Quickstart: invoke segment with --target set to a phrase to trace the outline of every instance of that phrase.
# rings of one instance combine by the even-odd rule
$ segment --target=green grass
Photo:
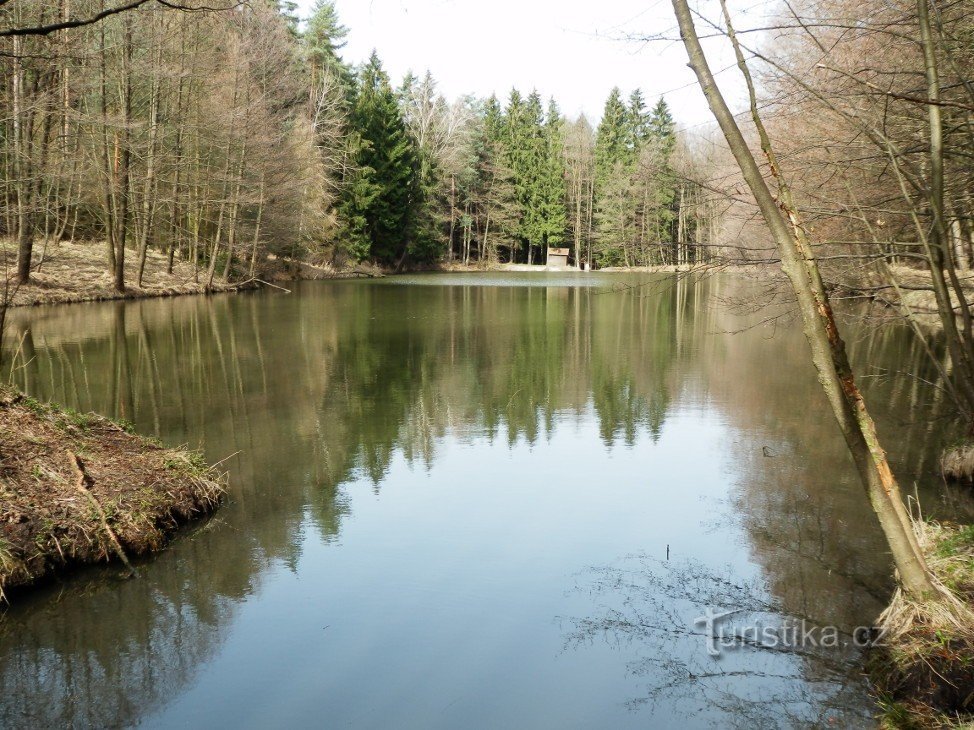
[[[18,402],[36,415],[41,416],[45,415],[48,411],[48,407],[33,398],[29,396],[25,396]]]
[[[164,462],[165,468],[176,471],[183,471],[201,477],[208,477],[210,473],[210,467],[206,462],[202,453],[198,451],[191,451],[189,452],[184,452],[178,455],[167,458]]]
[[[887,698],[880,698],[878,703],[881,710],[879,727],[883,730],[920,730],[923,726],[914,713],[905,705]]]
[[[974,550],[974,525],[969,525],[958,530],[957,532],[943,540],[937,547],[936,553],[939,557],[948,558],[960,555],[968,551]]]
[[[62,414],[62,421],[59,425],[65,427],[68,425],[74,426],[82,431],[87,431],[98,419],[94,414],[88,413],[82,413],[69,409],[65,409]]]

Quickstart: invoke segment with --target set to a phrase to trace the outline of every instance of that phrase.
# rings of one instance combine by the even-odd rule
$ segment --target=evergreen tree
[[[595,211],[596,241],[594,248],[597,262],[602,266],[619,266],[632,264],[627,255],[627,249],[633,229],[632,183],[628,165],[625,160],[619,160],[608,172],[599,190]]]
[[[608,181],[609,176],[615,171],[617,163],[625,161],[628,155],[627,134],[627,109],[623,103],[620,89],[616,87],[611,90],[605,105],[602,119],[597,129],[595,149],[596,183],[596,194]]]
[[[524,121],[525,138],[524,197],[525,213],[522,234],[526,244],[529,264],[535,262],[535,248],[543,245],[547,229],[545,213],[546,199],[545,183],[547,162],[543,107],[541,97],[537,91],[532,91],[525,104]]]
[[[336,205],[338,227],[336,244],[337,250],[355,260],[363,260],[369,257],[372,248],[369,236],[369,214],[376,200],[382,191],[380,186],[374,181],[375,170],[354,163],[349,165],[342,182],[341,194]],[[348,141],[348,150],[356,160],[366,144],[358,134],[350,134]]]
[[[298,3],[293,0],[282,0],[278,2],[278,11],[285,21],[287,29],[292,39],[297,39],[300,35],[300,19],[298,15]]]
[[[403,260],[413,232],[419,195],[417,183],[419,162],[414,142],[407,130],[396,95],[377,55],[374,51],[369,61],[361,71],[359,87],[351,117],[352,128],[361,135],[362,143],[357,154],[357,161],[372,187],[355,204],[351,219],[364,219],[366,232],[370,242],[370,254],[376,260],[388,263]]]
[[[626,115],[627,147],[631,150],[633,164],[637,161],[640,151],[646,141],[653,133],[651,116],[646,107],[641,90],[635,89],[630,96]]]
[[[340,23],[333,0],[317,0],[302,38],[304,54],[311,77],[311,113],[316,144],[329,177],[335,226],[332,232],[334,257],[338,260],[348,257],[358,261],[367,258],[371,249],[366,214],[379,193],[373,169],[361,166],[360,161],[367,141],[353,123],[352,115],[357,95],[357,79],[352,67],[343,61],[340,54],[349,30]]]
[[[567,216],[566,205],[567,195],[564,152],[563,120],[553,97],[549,103],[544,129],[544,156],[540,189],[541,195],[539,206],[542,218],[542,243],[546,246],[558,246],[564,241],[567,227]]]
[[[472,195],[473,201],[478,211],[484,254],[488,260],[496,260],[499,247],[508,247],[512,261],[517,248],[520,219],[514,175],[509,163],[510,157],[508,149],[507,125],[500,102],[493,94],[484,104],[480,129],[476,139],[476,180]]]
[[[514,184],[517,223],[516,232],[517,245],[512,249],[512,261],[516,260],[520,249],[526,247],[529,240],[529,227],[528,214],[531,204],[531,190],[529,182],[529,172],[531,165],[530,125],[524,100],[519,91],[514,88],[510,95],[504,119],[506,149],[509,166],[511,170]]]
[[[595,149],[595,217],[597,244],[595,248],[597,261],[602,265],[617,265],[627,263],[624,253],[632,215],[630,202],[631,174],[633,166],[633,151],[630,145],[631,134],[629,112],[622,100],[621,92],[617,87],[612,89],[606,103],[602,119],[597,130]]]
[[[657,147],[656,200],[658,211],[656,216],[657,236],[659,241],[678,245],[678,233],[675,229],[679,213],[678,193],[676,180],[669,162],[676,143],[675,123],[664,98],[660,97],[650,114],[649,126],[651,137]]]
[[[354,84],[354,76],[348,65],[341,60],[340,51],[345,46],[348,29],[340,23],[333,0],[317,0],[304,33],[303,39],[306,56],[311,69],[313,89],[324,75],[334,74],[342,83],[349,90]]]
[[[442,175],[432,140],[422,138],[421,130],[423,126],[416,117],[427,118],[433,117],[446,102],[436,96],[436,85],[429,71],[421,81],[410,71],[404,78],[399,94],[401,108],[406,110],[406,120],[414,147],[417,167],[413,185],[413,214],[409,244],[409,253],[413,259],[423,261],[434,260],[442,254],[446,237],[443,231],[444,220],[449,217],[445,210],[448,205],[444,194]],[[410,120],[417,123],[412,126]]]
[[[484,103],[483,120],[483,130],[485,138],[493,143],[503,144],[504,125],[505,123],[503,110],[499,101],[496,96],[492,94]]]
[[[662,144],[665,153],[668,158],[675,145],[675,122],[664,98],[660,97],[649,116],[648,125],[648,130],[651,135]]]

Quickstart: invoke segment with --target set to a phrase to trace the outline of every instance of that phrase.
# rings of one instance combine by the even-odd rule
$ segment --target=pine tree
[[[493,94],[484,104],[481,124],[476,143],[476,180],[472,194],[472,199],[478,211],[484,254],[488,260],[497,260],[499,247],[507,247],[510,252],[510,260],[514,259],[518,242],[517,238],[520,220],[514,175],[509,163],[510,157],[507,141],[507,125],[500,102]]]
[[[630,200],[631,174],[633,166],[633,151],[630,147],[629,113],[623,102],[620,90],[616,87],[610,92],[596,136],[595,155],[595,216],[597,243],[595,249],[598,262],[602,265],[629,264],[625,252],[632,214]]]
[[[311,88],[315,89],[322,77],[331,74],[338,78],[346,89],[350,90],[354,84],[354,76],[349,66],[343,62],[340,52],[346,43],[348,28],[340,23],[335,7],[334,0],[317,0],[314,6],[303,36],[303,42],[307,59],[311,70]]]
[[[351,217],[363,219],[370,243],[370,254],[374,259],[387,263],[404,260],[413,230],[419,194],[417,183],[419,163],[414,143],[405,125],[396,95],[375,51],[360,73],[360,82],[351,117],[352,127],[363,137],[356,161],[374,188],[357,200]]]
[[[542,170],[540,210],[542,218],[542,243],[546,246],[558,246],[564,241],[567,227],[567,216],[566,205],[567,195],[564,152],[563,118],[553,97],[549,102],[544,129],[544,158]]]
[[[653,132],[651,116],[647,111],[641,90],[636,88],[630,95],[626,116],[627,146],[631,153],[634,165],[644,144]]]

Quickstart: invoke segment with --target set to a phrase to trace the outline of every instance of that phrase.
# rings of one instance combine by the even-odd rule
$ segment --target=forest
[[[81,28],[3,37],[0,125],[4,211],[0,234],[17,240],[16,277],[25,283],[49,246],[62,241],[101,241],[116,289],[141,285],[147,249],[189,262],[206,284],[260,271],[268,255],[339,265],[363,260],[398,268],[441,262],[542,262],[546,246],[568,246],[578,266],[630,266],[701,261],[715,221],[714,203],[687,172],[695,161],[680,139],[665,99],[650,106],[638,88],[627,96],[613,88],[597,129],[583,116],[570,121],[538,91],[511,90],[508,97],[444,99],[430,74],[390,80],[377,52],[360,68],[342,61],[344,29],[332,3],[322,0],[304,23],[287,8],[263,2],[234,5],[224,12],[171,11],[150,5]],[[39,26],[98,9],[97,3],[19,2],[0,16],[13,25],[28,18]],[[138,258],[134,281],[126,282],[125,256]]]
[[[347,59],[350,32],[333,0],[304,7],[278,0],[0,0],[0,357],[12,388],[0,395],[8,419],[45,419],[45,432],[86,433],[87,416],[44,408],[25,394],[40,390],[123,419],[115,428],[134,437],[128,418],[154,433],[187,440],[263,419],[296,440],[273,459],[306,458],[305,471],[325,483],[329,509],[349,513],[341,487],[366,477],[377,500],[393,475],[413,485],[413,461],[441,479],[433,451],[472,447],[516,452],[525,441],[538,463],[564,423],[591,434],[561,455],[562,481],[571,486],[573,461],[616,458],[615,447],[656,455],[687,419],[694,432],[678,445],[688,472],[720,438],[762,458],[727,451],[727,461],[763,488],[719,493],[725,503],[745,504],[746,544],[764,545],[778,507],[836,531],[861,522],[833,510],[868,508],[871,586],[848,580],[849,615],[880,604],[870,619],[893,642],[870,655],[871,690],[890,727],[963,726],[974,714],[974,534],[950,490],[974,484],[974,20],[967,0],[772,0],[756,11],[725,0],[673,0],[665,21],[623,41],[649,50],[678,46],[709,112],[707,123],[687,124],[658,77],[637,88],[608,79],[600,116],[564,113],[558,98],[534,86],[447,96],[430,69],[391,76],[378,46],[363,63]],[[69,312],[51,318],[82,334],[42,338],[50,313],[10,314],[13,305],[48,303],[43,293],[74,280],[75,301],[264,287],[293,298],[199,303],[180,321],[177,309],[104,310],[80,326]],[[30,561],[67,561],[53,521],[6,508],[0,491],[0,601],[5,572],[29,583]],[[16,463],[30,490],[54,473],[53,484],[89,498],[104,545],[87,556],[127,558],[112,517],[93,496],[83,443],[59,472]],[[815,478],[800,452],[821,455],[836,485],[816,485],[815,515],[791,504],[801,497],[775,480]],[[304,399],[284,377],[296,352],[316,400],[297,433],[288,432],[280,406]],[[779,611],[792,576],[777,543],[766,561],[761,612]],[[751,411],[772,366],[787,362],[787,374],[768,384],[792,438]],[[216,509],[222,477],[183,454],[183,467],[206,483],[206,509]],[[779,328],[804,336],[801,362],[766,345]],[[345,289],[307,288],[298,278],[392,278]],[[647,627],[608,609],[609,625],[636,636]],[[568,249],[568,271],[544,271],[550,248]],[[0,476],[13,472],[4,455],[13,429],[0,427]],[[81,256],[104,288],[85,290],[91,273],[73,265]],[[920,495],[935,502],[939,521],[927,520]],[[269,382],[285,383],[286,397],[274,398]],[[159,444],[131,441],[144,456]],[[295,507],[288,531],[305,519]]]

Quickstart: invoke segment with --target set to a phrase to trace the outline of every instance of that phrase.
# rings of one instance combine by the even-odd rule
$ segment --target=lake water
[[[744,609],[733,620],[775,626],[801,619],[846,630],[872,622],[890,594],[892,564],[813,372],[798,323],[746,304],[769,296],[755,285],[720,276],[693,283],[666,276],[439,274],[361,281],[299,283],[293,291],[15,310],[7,343],[16,383],[38,397],[124,419],[171,445],[199,446],[230,472],[230,499],[211,521],[182,535],[167,552],[141,563],[137,580],[123,581],[115,568],[96,568],[17,599],[0,622],[0,727],[291,727],[403,728],[868,727],[875,712],[852,647],[797,652],[737,646],[710,657],[700,618],[708,610]],[[906,373],[933,377],[910,333],[899,327],[868,328],[849,320],[846,333],[855,362],[872,364],[863,381],[902,482],[932,512],[956,508],[936,476],[935,454],[941,438],[937,392]]]

